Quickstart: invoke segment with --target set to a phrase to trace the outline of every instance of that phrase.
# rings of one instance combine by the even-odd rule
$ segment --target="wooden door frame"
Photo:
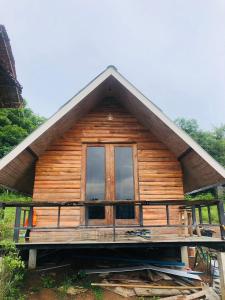
[[[108,200],[115,201],[115,164],[114,160],[115,156],[115,147],[132,147],[133,161],[133,168],[134,190],[134,200],[139,200],[139,192],[138,175],[137,152],[137,143],[119,143],[101,142],[99,143],[82,143],[81,181],[81,200],[85,202],[86,186],[86,175],[87,153],[87,147],[105,147],[105,199],[102,200]],[[88,225],[113,225],[113,215],[112,206],[105,206],[105,219],[88,220]],[[139,210],[138,206],[135,206],[135,219],[115,219],[116,224],[123,225],[139,224]],[[85,225],[85,209],[81,207],[81,224]]]

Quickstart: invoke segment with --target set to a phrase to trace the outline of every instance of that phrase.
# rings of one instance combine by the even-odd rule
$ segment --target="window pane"
[[[87,152],[86,175],[86,200],[104,200],[105,196],[105,147],[87,147]],[[88,215],[89,219],[105,219],[105,210],[103,206],[93,206],[88,208]]]
[[[132,147],[115,147],[115,166],[116,196],[116,200],[134,200],[134,188],[133,165],[133,156]],[[116,207],[116,219],[133,219],[135,214],[133,205],[126,205]]]

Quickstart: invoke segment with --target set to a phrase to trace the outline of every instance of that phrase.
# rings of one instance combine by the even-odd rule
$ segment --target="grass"
[[[209,201],[215,199],[215,196],[211,193],[203,193],[195,196],[191,196],[189,195],[185,196],[185,199],[191,201],[198,200],[202,200],[202,201],[206,200]],[[210,205],[211,219],[212,223],[217,224],[219,223],[218,213],[217,206],[215,205],[211,206]],[[208,216],[208,211],[207,207],[203,207],[205,208],[202,208],[202,215],[203,223],[209,223]],[[196,210],[196,217],[198,221],[199,219],[199,213],[197,208]],[[225,203],[224,204],[224,209],[225,207]],[[225,195],[223,196],[225,197]],[[225,198],[224,199],[225,202]]]
[[[4,209],[4,212],[0,212],[1,215],[3,216],[4,213],[4,219],[0,217],[0,240],[12,240],[13,236],[13,230],[15,219],[15,215],[16,209],[13,207],[8,207]],[[27,203],[28,202],[32,201],[32,198],[17,193],[6,191],[8,190],[1,190],[0,193],[0,202],[14,202],[14,201]]]
[[[7,191],[9,190],[0,190],[0,202],[15,202],[13,201],[20,202],[28,202],[32,201],[32,198],[27,196],[22,195],[18,193]]]

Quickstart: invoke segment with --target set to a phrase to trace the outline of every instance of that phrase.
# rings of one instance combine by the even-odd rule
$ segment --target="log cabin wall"
[[[184,195],[183,192],[182,173],[180,165],[173,153],[166,148],[164,144],[157,140],[154,134],[140,124],[133,115],[132,115],[116,101],[103,100],[99,105],[85,116],[60,138],[54,141],[39,159],[36,165],[33,200],[54,201],[73,201],[82,200],[84,192],[82,189],[82,172],[84,161],[82,158],[82,145],[85,143],[136,143],[137,147],[137,166],[138,188],[138,198],[141,200],[150,200],[183,199]],[[61,212],[61,225],[66,226],[75,226],[80,224],[82,217],[81,208],[63,208]],[[158,206],[154,208],[144,208],[144,225],[159,224],[164,224],[166,219],[166,212],[161,212]],[[38,225],[45,226],[55,226],[57,219],[57,213],[55,209],[51,207],[51,218],[48,217],[50,212],[43,209],[37,211],[38,217]],[[171,216],[175,223],[179,219],[178,210],[175,207]]]

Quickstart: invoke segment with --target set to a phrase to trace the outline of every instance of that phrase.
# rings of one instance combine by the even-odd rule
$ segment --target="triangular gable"
[[[116,95],[126,108],[136,116],[139,121],[156,135],[176,156],[180,160],[183,170],[185,191],[187,192],[207,186],[225,182],[225,169],[216,161],[188,135],[178,127],[155,105],[139,91],[117,71],[115,67],[110,66],[100,74],[63,106],[50,118],[42,125],[31,134],[0,161],[0,184],[25,192],[32,192],[32,186],[24,179],[27,178],[32,181],[34,162],[50,143],[55,138],[61,135],[67,130],[83,115],[88,112],[107,91],[109,85],[113,86]]]

